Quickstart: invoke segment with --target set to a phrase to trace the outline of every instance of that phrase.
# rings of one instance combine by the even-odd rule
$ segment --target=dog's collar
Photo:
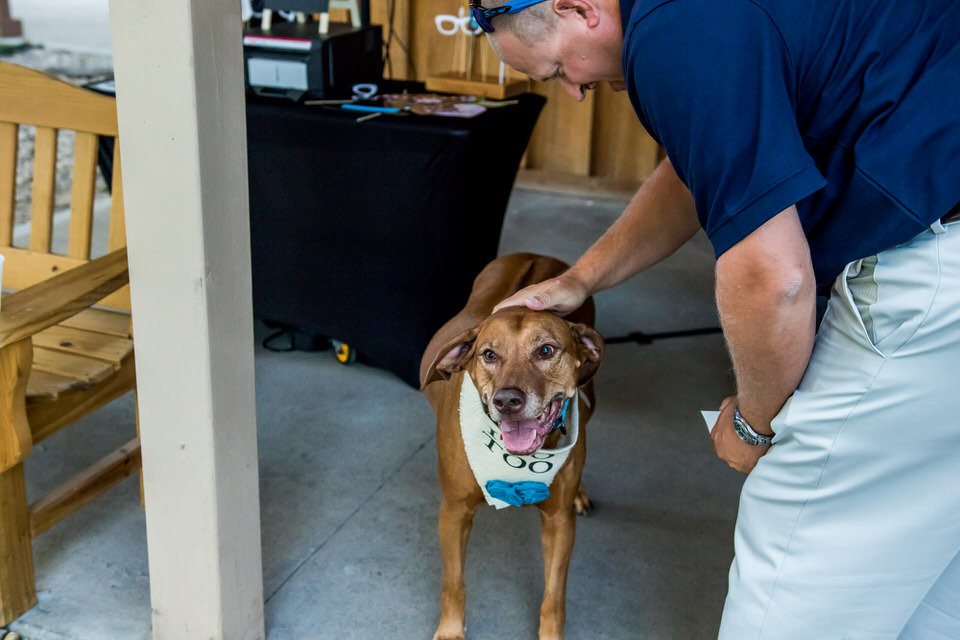
[[[563,408],[555,424],[549,433],[551,433],[559,429],[563,435],[567,434],[565,423],[565,420],[570,401],[570,398],[566,398],[564,402]]]

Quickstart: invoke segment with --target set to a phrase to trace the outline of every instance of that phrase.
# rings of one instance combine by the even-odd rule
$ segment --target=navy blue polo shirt
[[[695,196],[698,217],[719,256],[786,207],[795,204],[810,246],[818,287],[827,287],[847,262],[874,254],[912,238],[960,202],[960,0],[621,0],[624,74],[632,105],[648,132],[664,147],[677,173]]]

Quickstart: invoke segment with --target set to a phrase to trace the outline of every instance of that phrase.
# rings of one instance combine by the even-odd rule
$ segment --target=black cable
[[[394,33],[395,8],[396,0],[391,0],[388,15],[388,30],[387,37],[384,44],[384,53],[382,61],[382,68],[389,70],[389,79],[393,80],[392,60],[390,54],[390,50]]]
[[[396,40],[399,45],[406,55],[412,74],[413,79],[419,78],[418,77],[415,63],[411,54],[410,53],[408,48],[402,39],[396,33]]]
[[[649,334],[639,331],[631,332],[627,335],[604,339],[607,345],[613,344],[632,343],[643,345],[650,344],[656,340],[723,333],[721,327],[707,327],[694,329],[675,331],[653,333]]]
[[[284,327],[262,340],[262,345],[264,349],[274,352],[289,352],[295,350],[293,331],[293,328],[289,327]],[[288,336],[290,343],[288,347],[275,347],[272,343],[276,340],[284,336],[284,335]]]
[[[391,53],[391,48],[394,38],[398,44],[406,55],[408,63],[414,79],[418,77],[415,63],[407,45],[400,37],[395,28],[395,10],[396,0],[391,0],[388,13],[387,37],[384,42],[384,54],[382,60],[382,67],[386,72],[385,77],[392,79],[394,78]]]

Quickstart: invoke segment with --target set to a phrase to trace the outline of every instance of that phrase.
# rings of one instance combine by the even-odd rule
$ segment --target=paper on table
[[[721,411],[701,411],[702,416],[707,426],[708,432],[712,432],[712,430],[716,423],[720,415]]]

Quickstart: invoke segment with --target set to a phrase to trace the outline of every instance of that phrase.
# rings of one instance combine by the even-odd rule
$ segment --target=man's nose
[[[508,415],[516,413],[522,410],[526,400],[524,392],[517,388],[501,388],[494,394],[493,401],[494,406],[501,414]]]
[[[569,95],[575,99],[578,103],[585,99],[585,91],[582,85],[570,81],[564,78],[558,78],[558,80]]]

